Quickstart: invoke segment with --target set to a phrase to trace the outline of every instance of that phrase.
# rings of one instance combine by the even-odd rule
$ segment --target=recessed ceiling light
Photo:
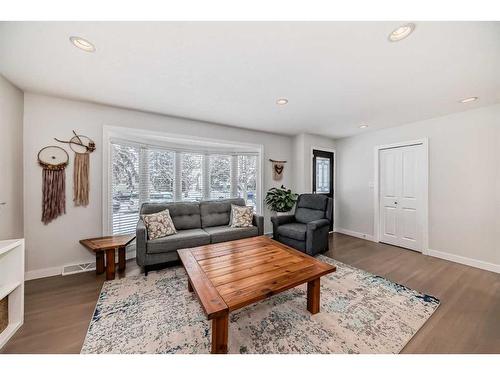
[[[363,129],[368,127],[368,125],[364,124],[362,125],[360,125],[359,128]]]
[[[472,102],[478,100],[478,97],[471,97],[467,98],[460,100],[461,103],[467,103]]]
[[[96,49],[94,45],[90,42],[83,38],[74,36],[71,36],[70,39],[71,43],[76,47],[87,52],[94,52]]]
[[[280,105],[284,105],[288,104],[288,99],[284,98],[280,98],[276,100],[276,104]]]
[[[390,33],[388,39],[392,42],[396,42],[404,39],[410,35],[414,30],[416,25],[412,23],[408,23],[399,27]]]

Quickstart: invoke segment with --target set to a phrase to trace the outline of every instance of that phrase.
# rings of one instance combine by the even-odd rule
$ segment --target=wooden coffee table
[[[307,309],[313,314],[318,313],[320,308],[320,277],[335,271],[336,267],[319,261],[314,258],[264,236],[180,250],[177,250],[188,276],[188,289],[196,293],[207,316],[208,320],[212,320],[212,353],[227,353],[228,331],[228,313],[304,283],[307,283]]]
[[[106,258],[106,280],[111,280],[115,278],[115,252],[118,251],[119,265],[118,267],[119,271],[124,271],[126,263],[125,260],[125,247],[135,239],[135,235],[117,235],[113,236],[109,236],[80,240],[80,243],[91,251],[95,252],[96,258],[96,274],[103,274],[105,266],[104,259],[104,254]]]

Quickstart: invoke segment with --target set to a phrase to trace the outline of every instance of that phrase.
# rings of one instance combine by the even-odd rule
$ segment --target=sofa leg
[[[146,277],[148,274],[148,270],[149,272],[148,266],[144,266],[144,273]]]

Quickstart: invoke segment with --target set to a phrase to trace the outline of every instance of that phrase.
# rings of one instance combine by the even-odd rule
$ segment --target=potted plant
[[[265,202],[268,208],[272,211],[276,212],[277,215],[283,214],[288,212],[292,209],[295,204],[297,200],[298,195],[294,193],[289,189],[285,188],[283,185],[279,188],[273,187],[267,193],[265,198]]]

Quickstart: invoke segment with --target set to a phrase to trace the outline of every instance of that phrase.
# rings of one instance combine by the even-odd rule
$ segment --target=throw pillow
[[[142,215],[142,218],[145,224],[147,230],[148,236],[150,240],[167,236],[177,233],[173,222],[169,213],[168,208],[162,211],[154,214]]]
[[[249,206],[240,206],[231,204],[231,221],[230,226],[238,228],[239,227],[252,227],[253,211],[253,207]]]

